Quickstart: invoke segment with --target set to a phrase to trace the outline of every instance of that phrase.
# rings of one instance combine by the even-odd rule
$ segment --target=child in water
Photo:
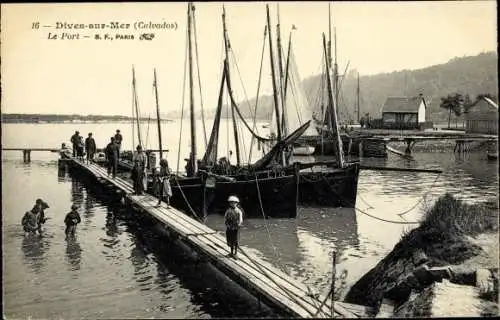
[[[71,208],[71,212],[68,213],[65,218],[64,222],[66,226],[65,235],[66,233],[66,239],[67,239],[71,236],[73,239],[75,236],[76,228],[77,224],[81,222],[81,219],[79,214],[77,210],[78,210],[78,206],[74,203]]]
[[[22,219],[22,223],[23,229],[26,237],[30,234],[36,234],[38,228],[40,216],[37,207],[35,207],[29,211],[26,212]]]

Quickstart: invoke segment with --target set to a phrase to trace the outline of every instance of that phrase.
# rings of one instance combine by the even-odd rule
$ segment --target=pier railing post
[[[334,318],[335,318],[335,309],[334,305],[335,297],[335,290],[336,270],[336,258],[337,253],[335,249],[333,252],[332,265],[332,275],[331,294],[331,317]]]

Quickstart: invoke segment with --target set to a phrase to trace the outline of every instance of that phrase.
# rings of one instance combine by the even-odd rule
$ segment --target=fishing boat
[[[229,56],[229,44],[225,22],[225,9],[223,9],[224,41],[226,56],[222,68],[222,77],[217,108],[211,134],[203,160],[197,161],[195,114],[193,94],[192,45],[191,27],[194,22],[194,11],[192,3],[188,3],[188,35],[190,111],[191,151],[188,161],[187,178],[176,175],[172,176],[171,181],[173,195],[171,201],[172,205],[190,213],[200,216],[204,216],[208,213],[221,213],[227,208],[227,200],[230,195],[238,195],[246,216],[254,216],[295,217],[297,213],[297,202],[290,199],[297,199],[297,191],[298,173],[287,174],[271,170],[247,170],[238,174],[226,175],[217,158],[220,121],[224,88],[226,87],[230,95],[232,94],[228,64]],[[281,143],[271,150],[273,154],[281,152],[284,148],[289,146],[308,128],[309,122],[284,139]],[[231,109],[236,140],[238,135],[235,119],[236,104],[233,100]],[[239,165],[240,153],[237,141],[236,144],[236,152]]]
[[[333,82],[330,76],[331,66],[326,41],[323,34],[323,53],[325,65],[323,79],[326,100],[326,114],[325,119],[329,126],[330,145],[332,149],[330,154],[335,155],[336,160],[328,161],[315,161],[306,163],[298,162],[286,157],[284,162],[285,172],[290,172],[294,170],[299,170],[299,205],[315,205],[335,207],[341,206],[348,207],[354,207],[356,201],[358,174],[359,176],[359,161],[349,162],[344,161],[343,145],[338,123],[337,101],[334,97]],[[282,106],[281,117],[285,122],[282,127],[284,133],[297,127],[300,123],[301,114],[313,124],[314,118],[305,98],[305,93],[301,90],[300,81],[293,51],[290,32],[285,74],[280,77],[280,85],[285,87],[281,91],[283,95],[281,96]],[[296,143],[300,146],[308,149],[306,153],[310,155],[313,148],[308,137],[314,136],[314,129],[310,127],[299,139]],[[280,45],[279,15],[278,11],[277,35],[278,39],[278,50],[281,51]],[[293,104],[297,102],[301,110],[293,109]],[[298,115],[295,121],[291,115]],[[274,94],[279,97],[279,93]]]

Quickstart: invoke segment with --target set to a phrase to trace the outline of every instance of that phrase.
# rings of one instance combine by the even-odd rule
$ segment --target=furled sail
[[[224,63],[221,83],[217,107],[215,115],[214,122],[208,145],[207,144],[207,149],[201,163],[204,166],[214,166],[217,162],[217,155],[219,134],[220,120],[221,116],[222,104],[222,100],[225,80],[227,75],[226,74],[226,68]]]
[[[311,119],[304,124],[289,135],[285,138],[277,143],[267,154],[255,163],[249,166],[252,170],[263,170],[276,163],[280,163],[279,157],[281,156],[281,152],[291,145],[310,127]]]

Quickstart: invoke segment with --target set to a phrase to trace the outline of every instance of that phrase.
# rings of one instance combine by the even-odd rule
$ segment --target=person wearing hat
[[[135,151],[132,159],[134,164],[132,170],[131,176],[133,181],[134,191],[134,195],[142,195],[145,189],[144,184],[145,173],[146,167],[147,158],[145,152],[143,152],[141,144],[136,147],[136,153]]]
[[[93,161],[94,155],[96,152],[96,144],[94,138],[92,137],[92,133],[89,133],[88,136],[85,141],[85,149],[87,157],[86,158],[88,163],[91,161]]]
[[[37,229],[40,235],[42,234],[42,226],[49,218],[47,217],[46,219],[44,210],[48,208],[50,208],[48,204],[41,199],[39,199],[41,198],[37,199],[35,204],[32,210],[36,210],[38,213],[37,225]]]
[[[108,144],[105,149],[105,155],[107,162],[107,170],[108,176],[112,173],[113,178],[115,178],[118,164],[118,148],[115,142],[115,138],[111,136],[110,140],[112,140]]]
[[[231,250],[230,256],[236,258],[238,245],[238,234],[239,228],[243,221],[243,214],[240,208],[238,208],[239,200],[235,195],[228,197],[229,207],[225,213],[226,237],[227,243]]]
[[[73,157],[76,157],[77,155],[77,147],[80,141],[79,131],[75,131],[75,133],[71,138],[70,140],[73,146]]]
[[[120,154],[121,146],[123,138],[121,134],[119,129],[117,129],[116,132],[115,137],[114,135],[115,142],[117,146],[118,154],[118,159],[120,158]]]
[[[70,236],[74,238],[75,236],[76,228],[77,224],[81,222],[81,219],[79,214],[77,210],[78,210],[79,207],[75,204],[74,203],[71,207],[71,211],[67,214],[64,220],[66,227],[65,231],[66,237],[67,240]]]

